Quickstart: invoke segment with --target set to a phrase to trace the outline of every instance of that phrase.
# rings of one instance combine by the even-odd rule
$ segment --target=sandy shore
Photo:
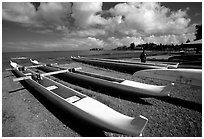
[[[171,93],[171,97],[167,98],[124,98],[117,96],[112,96],[107,92],[105,93],[98,88],[85,88],[59,80],[53,77],[50,77],[64,84],[96,99],[116,110],[122,113],[133,117],[140,114],[150,119],[144,132],[144,136],[149,137],[163,137],[167,136],[174,137],[202,137],[202,88],[183,84],[176,84]],[[32,136],[36,137],[43,136],[50,136],[54,137],[59,136],[68,137],[91,136],[124,136],[124,135],[107,132],[92,128],[89,128],[77,121],[54,106],[44,98],[40,97],[37,92],[25,85],[18,82],[13,82],[12,80],[15,76],[10,72],[3,72],[2,75],[2,137],[20,136],[23,137]],[[80,66],[85,71],[118,77],[156,85],[166,85],[171,82],[146,78],[133,78],[130,74],[122,73],[110,70],[74,62],[69,65],[61,65],[68,67],[76,67]]]

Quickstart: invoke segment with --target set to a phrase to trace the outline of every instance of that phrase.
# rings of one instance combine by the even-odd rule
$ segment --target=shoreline
[[[142,51],[114,51],[107,50],[103,51],[80,51],[72,51],[62,52],[64,51],[56,52],[40,52],[42,53],[34,52],[26,52],[20,53],[22,52],[14,53],[4,53],[2,56],[2,68],[3,70],[10,67],[9,64],[9,62],[10,58],[23,57],[21,56],[33,59],[36,59],[46,63],[51,62],[57,62],[60,64],[64,64],[70,61],[71,61],[71,56],[82,56],[86,57],[86,56],[90,57],[105,58],[111,58],[120,59],[129,58],[127,59],[134,58],[139,58],[139,56]],[[165,54],[168,52],[158,51],[146,51],[148,56],[152,55],[156,55]],[[28,61],[29,59],[20,60],[16,59],[15,58],[16,62],[31,63]]]

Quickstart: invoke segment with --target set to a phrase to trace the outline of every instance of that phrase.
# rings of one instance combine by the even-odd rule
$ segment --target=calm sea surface
[[[90,51],[86,50],[88,51],[62,51],[36,52],[14,52],[2,53],[2,71],[6,70],[5,69],[10,67],[9,65],[9,61],[11,58],[22,57],[27,57],[27,59],[25,60],[18,60],[16,59],[12,61],[15,61],[22,65],[31,65],[29,61],[30,57],[32,59],[36,59],[42,62],[48,63],[52,63],[56,62],[60,64],[69,62],[71,58],[69,57],[74,56],[88,56],[105,58],[110,57],[114,55],[128,55],[132,53],[135,57],[139,57],[138,56],[141,51],[102,51]]]

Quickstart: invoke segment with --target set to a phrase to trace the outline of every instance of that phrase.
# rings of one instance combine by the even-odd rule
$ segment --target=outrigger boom
[[[69,69],[64,70],[56,71],[47,73],[39,74],[43,77],[53,75],[63,73],[65,73],[69,71]]]
[[[57,74],[64,73],[74,70],[74,71],[82,69],[83,68],[80,67],[76,68],[72,68],[64,70],[62,70],[51,72],[40,74],[42,77],[53,75]]]
[[[42,65],[29,66],[26,66],[26,68],[35,68],[44,66],[46,66],[42,64]]]
[[[46,65],[42,64],[40,65],[28,66],[26,66],[24,68],[28,69],[26,68],[36,68],[41,67]],[[6,69],[6,71],[11,71],[16,69],[14,68],[8,68],[10,69]],[[23,66],[21,66],[19,67],[17,68],[22,68],[24,67]]]
[[[38,74],[36,75],[41,78],[42,77],[53,75],[60,74],[61,73],[65,73],[71,70],[78,70],[82,68],[80,67],[76,68],[75,68],[63,70],[46,73]],[[27,74],[26,76],[18,78],[13,79],[14,82],[18,81],[27,80],[25,79],[30,79],[31,77],[30,76],[34,75],[32,74]],[[40,66],[36,66],[38,65],[34,66],[29,66],[32,67],[42,67]]]
[[[15,82],[24,80],[29,79],[31,79],[31,76],[23,76],[25,77],[14,78],[13,81]]]

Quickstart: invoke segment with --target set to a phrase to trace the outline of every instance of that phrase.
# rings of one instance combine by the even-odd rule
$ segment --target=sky
[[[17,2],[13,3],[2,2],[2,52],[12,52],[35,51],[58,51],[81,50],[88,50],[92,48],[101,48],[108,50],[125,45],[129,47],[132,42],[136,45],[148,43],[163,44],[180,44],[185,42],[188,40],[193,41],[195,38],[195,24],[202,24],[202,2],[143,2],[145,3],[137,2],[121,3],[107,2],[69,2],[57,3],[53,2],[34,4],[26,2]]]

